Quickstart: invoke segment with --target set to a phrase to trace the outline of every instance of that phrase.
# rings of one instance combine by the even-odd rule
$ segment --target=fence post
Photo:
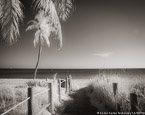
[[[71,93],[72,89],[72,78],[70,74],[69,76],[69,93]]]
[[[68,77],[67,75],[66,80],[66,94],[67,94],[69,90]]]
[[[116,109],[119,113],[121,110],[121,108],[118,102],[116,106],[117,109]]]
[[[115,100],[116,110],[116,111],[120,111],[120,106],[117,102],[116,96],[118,92],[118,83],[113,83],[113,91]]]
[[[124,102],[123,97],[121,100],[121,110],[123,110]]]
[[[138,111],[137,108],[138,104],[137,95],[134,93],[130,93],[130,97],[131,105],[131,112],[137,112]]]
[[[59,100],[61,103],[61,79],[58,79],[58,88]]]
[[[33,89],[34,88],[30,87],[28,89],[28,97],[30,97],[30,99],[28,101],[28,115],[33,115]]]
[[[55,82],[57,77],[57,73],[56,72],[53,76],[53,81]]]
[[[48,83],[48,87],[50,90],[49,89],[48,94],[49,104],[50,102],[49,110],[52,115],[54,115],[54,110],[53,97],[53,88],[52,83]]]
[[[113,91],[115,97],[118,91],[118,84],[117,83],[113,83]]]

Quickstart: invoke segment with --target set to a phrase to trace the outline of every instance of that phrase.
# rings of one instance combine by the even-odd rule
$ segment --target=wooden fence
[[[59,100],[61,103],[62,94],[61,89],[64,88],[65,88],[65,93],[68,94],[72,92],[72,78],[70,74],[69,76],[67,76],[65,80],[63,79],[58,79],[58,88]]]
[[[138,96],[134,93],[130,93],[130,99],[131,100],[127,99],[120,94],[119,95],[118,88],[118,84],[117,83],[113,83],[113,92],[115,100],[116,107],[116,111],[120,112],[121,110],[121,106],[117,101],[117,96],[118,94],[121,98],[123,102],[124,99],[127,103],[130,103],[130,109],[131,107],[130,111],[133,112],[141,112],[141,111],[138,105]]]
[[[49,112],[53,115],[55,114],[54,107],[54,100],[53,96],[54,98],[53,93],[54,95],[53,90],[53,83],[48,83],[48,88],[45,90],[38,93],[34,94],[34,87],[30,87],[26,90],[28,90],[28,94],[26,99],[19,103],[14,106],[3,113],[0,115],[5,115],[19,106],[26,102],[27,102],[28,110],[28,115],[34,115],[34,113],[33,109],[35,108],[34,102],[33,104],[33,99],[40,95],[46,93],[47,91],[48,95],[48,102],[50,102],[37,113],[35,115],[37,115],[44,111],[45,110],[47,109],[45,108],[49,108]],[[64,88],[65,88],[66,92],[65,90],[66,94],[71,93],[72,89],[71,80],[72,78],[70,74],[69,76],[67,76],[65,80],[61,79],[58,79],[58,93],[60,103],[61,101],[61,95],[62,97],[61,89]]]
[[[53,87],[53,83],[48,83],[48,88],[45,90],[38,93],[34,94],[34,87],[30,87],[26,90],[28,90],[28,94],[26,99],[19,103],[14,106],[3,113],[0,115],[5,115],[16,108],[17,107],[21,105],[26,102],[27,102],[28,110],[28,115],[34,115],[33,107],[34,109],[35,107],[35,105],[33,103],[33,99],[40,95],[41,95],[47,92],[48,94],[48,104],[44,107],[37,113],[34,114],[37,115],[44,111],[45,110],[47,109],[45,108],[49,108],[49,112],[53,115],[55,114],[54,108]],[[117,97],[118,95],[120,96],[122,100],[124,100],[128,103],[130,103],[130,107],[131,107],[130,111],[133,112],[139,112],[137,111],[141,112],[140,107],[139,109],[137,95],[134,93],[130,93],[130,99],[131,100],[127,99],[120,94],[119,94],[118,89],[118,85],[117,83],[113,83],[113,93],[115,100],[116,107],[116,111],[120,112],[121,110],[121,106],[117,101]],[[71,75],[70,75],[65,78],[67,79],[58,79],[57,88],[58,86],[58,92],[59,100],[61,103],[62,99],[62,88],[65,89],[65,93],[68,94],[72,92],[72,79]]]

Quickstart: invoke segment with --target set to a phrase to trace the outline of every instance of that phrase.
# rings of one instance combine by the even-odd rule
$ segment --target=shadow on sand
[[[87,94],[86,92],[86,88],[83,88],[79,90],[74,92],[69,95],[71,99],[69,100],[67,100],[63,102],[64,108],[63,112],[61,113],[64,115],[96,115],[97,113],[97,109],[93,106],[91,105],[89,97],[85,94]]]

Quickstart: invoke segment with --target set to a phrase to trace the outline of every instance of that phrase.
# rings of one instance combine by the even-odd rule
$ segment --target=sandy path
[[[86,96],[85,88],[81,89],[69,95],[70,96],[72,100],[70,100],[64,101],[65,108],[63,112],[63,115],[96,115],[97,111],[97,109],[90,104],[90,100],[89,97]]]

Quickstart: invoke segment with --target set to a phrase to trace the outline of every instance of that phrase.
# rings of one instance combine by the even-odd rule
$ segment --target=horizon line
[[[41,69],[145,69],[145,68],[140,67],[132,68],[134,67],[130,68],[128,67],[124,68],[120,67],[115,67],[117,68],[38,68],[38,70]],[[1,69],[36,69],[34,68],[0,68]]]

